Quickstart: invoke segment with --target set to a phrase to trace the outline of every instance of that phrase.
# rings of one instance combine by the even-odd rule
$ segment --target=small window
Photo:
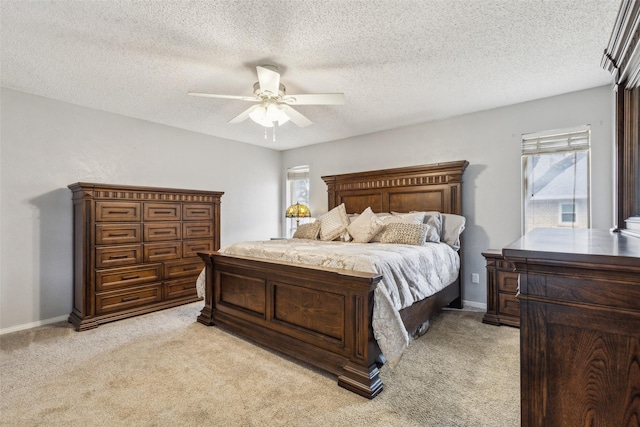
[[[564,203],[566,204],[561,204],[560,221],[562,225],[574,224],[576,221],[575,204],[571,203]]]
[[[588,126],[574,129],[544,132],[522,136],[522,182],[523,200],[522,210],[523,234],[535,228],[552,228],[559,227],[590,228],[590,130]]]
[[[308,164],[287,169],[287,179],[286,184],[287,188],[286,199],[286,207],[296,203],[302,204],[309,207],[309,174],[310,168]],[[293,235],[297,227],[297,222],[295,219],[287,218],[285,224],[285,236],[290,237]],[[305,221],[309,219],[304,219],[301,221]]]

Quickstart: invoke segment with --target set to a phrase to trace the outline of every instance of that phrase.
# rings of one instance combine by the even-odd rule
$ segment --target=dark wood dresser
[[[103,323],[195,301],[197,297],[195,282],[204,264],[196,253],[220,249],[220,192],[84,183],[68,185],[73,193],[74,239],[74,285],[73,308],[69,320],[78,331],[94,328]]]
[[[603,230],[536,229],[503,249],[504,256],[514,264],[520,276],[521,328],[521,398],[523,426],[638,426],[640,422],[640,239]]]
[[[515,272],[513,264],[505,260],[501,250],[490,249],[482,253],[486,261],[487,310],[482,320],[485,323],[496,325],[506,325],[520,327],[520,303],[516,296],[518,285],[518,273]]]

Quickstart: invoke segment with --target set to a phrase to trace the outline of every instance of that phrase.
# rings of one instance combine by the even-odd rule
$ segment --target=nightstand
[[[494,325],[507,325],[516,327],[520,327],[520,302],[516,296],[518,284],[518,273],[515,272],[513,264],[505,260],[501,250],[490,249],[482,253],[486,260],[487,311],[483,318],[482,322]]]

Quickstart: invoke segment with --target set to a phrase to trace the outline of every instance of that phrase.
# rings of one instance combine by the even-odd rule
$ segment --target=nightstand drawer
[[[141,228],[140,224],[96,224],[96,244],[99,245],[127,244],[128,243],[141,243]]]
[[[518,283],[518,273],[510,272],[498,271],[497,276],[498,291],[503,292],[510,293],[514,295],[517,293]]]
[[[115,267],[136,264],[142,262],[142,254],[141,245],[124,245],[120,246],[116,246],[96,248],[96,268]]]
[[[158,241],[181,240],[181,224],[178,222],[170,222],[166,223],[162,222],[156,223],[144,223],[144,241]]]
[[[518,318],[520,317],[520,302],[516,296],[509,294],[499,293],[498,296],[499,314],[502,315],[502,314]]]
[[[107,202],[97,201],[95,208],[95,221],[98,222],[108,221],[113,222],[123,222],[140,221],[141,217],[141,207],[140,203],[134,202]]]
[[[141,285],[147,283],[157,282],[161,280],[162,268],[162,264],[153,264],[151,265],[145,265],[141,267],[128,267],[113,269],[98,271],[96,274],[96,292],[102,292],[127,287],[131,287]]]
[[[144,244],[144,262],[157,262],[177,259],[181,258],[181,242],[170,242],[156,243]]]
[[[181,205],[178,203],[152,203],[146,202],[144,205],[144,213],[143,217],[145,221],[179,221],[181,218]]]
[[[147,286],[119,292],[111,292],[96,294],[96,313],[101,314],[118,311],[162,301],[162,284],[157,285]]]

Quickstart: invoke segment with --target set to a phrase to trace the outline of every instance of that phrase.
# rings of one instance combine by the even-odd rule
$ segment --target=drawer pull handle
[[[109,233],[109,237],[117,237],[126,236],[129,234],[125,232],[120,232],[122,233]]]
[[[129,280],[136,279],[140,277],[139,275],[131,275],[129,276],[122,276],[122,280]]]
[[[109,213],[107,214],[123,214],[125,215],[130,213],[127,211],[115,211],[111,210],[107,212]]]
[[[159,214],[164,214],[168,215],[173,214],[173,211],[157,211],[154,213]]]
[[[191,250],[194,251],[202,250],[206,250],[209,248],[207,247],[202,246],[198,246],[196,247],[192,247]]]
[[[198,269],[198,267],[197,267],[191,266],[193,267],[185,267],[184,266],[183,271],[189,271]]]
[[[207,211],[201,210],[197,211],[192,209],[191,214],[206,214],[209,212]]]
[[[121,259],[128,258],[128,255],[112,255],[108,258],[111,259]]]
[[[193,228],[192,227],[191,232],[197,233],[195,232],[205,232],[208,230],[204,228],[201,228],[197,229]]]
[[[185,285],[184,287],[183,285],[183,290],[188,290],[192,288],[192,286],[190,285]]]
[[[140,296],[134,296],[130,297],[123,297],[121,301],[124,302],[134,301],[135,300],[140,299]]]
[[[156,231],[155,234],[172,234],[173,232],[173,230],[167,230],[163,231]]]
[[[155,252],[155,255],[162,255],[169,254],[172,252],[169,250],[165,250],[163,251],[159,251]]]

